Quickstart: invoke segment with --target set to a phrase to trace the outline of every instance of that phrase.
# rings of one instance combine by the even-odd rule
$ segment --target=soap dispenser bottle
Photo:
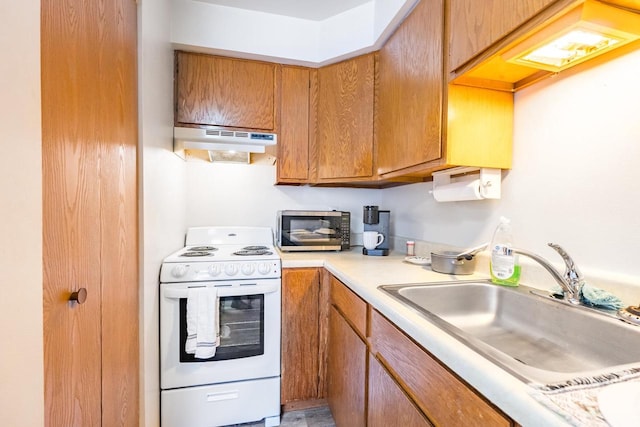
[[[491,252],[490,271],[492,283],[508,286],[518,286],[521,270],[518,260],[518,255],[512,251],[513,243],[513,235],[510,220],[502,216],[498,225],[494,233],[491,244]]]

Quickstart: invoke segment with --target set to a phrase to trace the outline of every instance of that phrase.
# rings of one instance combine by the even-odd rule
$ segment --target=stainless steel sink
[[[516,288],[511,288],[495,285],[488,281],[459,281],[422,284],[388,285],[378,287],[383,291],[416,310],[430,321],[480,354],[525,381],[552,382],[571,378],[621,370],[633,364],[640,364],[640,327],[628,324],[609,315],[581,307],[571,306],[546,296],[537,295],[534,289],[522,285]]]

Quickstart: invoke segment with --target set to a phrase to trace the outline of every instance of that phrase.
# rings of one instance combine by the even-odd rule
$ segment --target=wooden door
[[[443,52],[442,33],[444,9],[442,0],[422,0],[392,36],[381,50],[378,59],[377,82],[376,125],[377,173],[382,174],[440,159],[442,155],[441,132],[443,96]]]
[[[374,427],[403,426],[420,427],[430,427],[432,425],[381,364],[373,355],[369,355],[369,361],[368,384],[368,402],[367,427]]]
[[[337,427],[357,427],[366,425],[365,402],[366,374],[366,364],[367,350],[366,345],[337,310],[332,305],[329,316],[329,344],[327,360],[327,399]]]
[[[284,405],[293,402],[317,399],[319,394],[319,315],[320,273],[317,268],[303,268],[299,269],[282,269],[282,330],[281,345],[282,349],[281,370],[281,400]]]
[[[310,70],[306,68],[283,66],[281,70],[281,122],[278,137],[277,183],[308,183],[310,176],[310,154],[309,145],[310,113]]]
[[[137,193],[136,148],[137,144],[136,89],[136,4],[134,0],[67,0],[63,1],[43,0],[41,4],[43,207],[43,294],[45,405],[46,426],[133,426],[138,424],[138,300]],[[81,304],[69,301],[70,293],[81,288],[87,291],[86,301]]]
[[[374,58],[373,53],[321,68],[318,72],[318,90],[317,125],[318,177],[319,181],[344,178],[370,178],[373,174],[373,136]]]
[[[449,27],[449,71],[453,71],[498,40],[524,23],[538,12],[557,0],[523,0],[519,1],[505,0],[450,0]]]
[[[276,65],[270,63],[229,58],[186,52],[176,52],[177,69],[176,74],[176,123],[235,127],[273,131],[276,127]]]
[[[406,392],[433,424],[445,426],[466,426],[507,427],[512,425],[512,421],[483,397],[413,341],[377,311],[371,310],[369,342],[371,353],[384,362],[387,368],[403,386]]]

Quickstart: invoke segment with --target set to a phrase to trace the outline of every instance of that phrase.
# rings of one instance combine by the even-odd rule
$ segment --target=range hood
[[[265,153],[265,147],[277,144],[277,135],[273,133],[219,129],[191,128],[183,127],[174,127],[174,152],[184,158],[184,150],[229,151],[255,153]]]

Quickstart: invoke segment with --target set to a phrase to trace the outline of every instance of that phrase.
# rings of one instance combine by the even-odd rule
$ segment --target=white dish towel
[[[188,354],[194,354],[194,357],[200,359],[207,359],[215,356],[216,350],[220,343],[219,338],[219,315],[218,308],[219,302],[216,287],[194,287],[188,289],[186,317],[187,325],[187,338],[185,344],[185,352]]]

